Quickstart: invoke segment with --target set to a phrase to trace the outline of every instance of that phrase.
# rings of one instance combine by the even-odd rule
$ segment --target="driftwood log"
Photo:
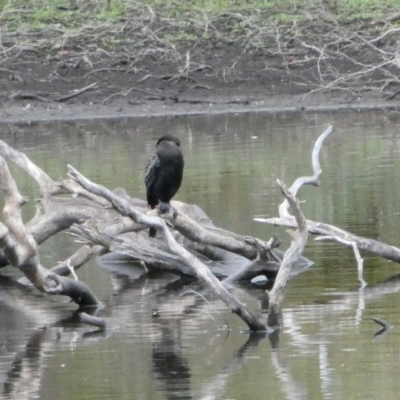
[[[131,198],[122,188],[112,191],[89,180],[69,165],[68,178],[61,181],[55,181],[20,152],[0,140],[0,183],[5,196],[4,223],[0,224],[0,247],[4,250],[0,257],[0,266],[11,264],[21,270],[32,284],[44,293],[70,296],[79,306],[96,306],[100,303],[88,286],[78,280],[75,272],[92,258],[109,253],[116,253],[141,263],[144,272],[153,269],[159,269],[192,279],[199,279],[206,282],[231,310],[243,319],[252,331],[266,330],[265,324],[244,304],[230,293],[229,287],[237,281],[249,281],[257,275],[265,275],[276,278],[275,284],[269,295],[268,327],[273,328],[279,327],[279,316],[285,288],[294,266],[299,269],[311,263],[301,256],[309,232],[323,234],[326,240],[340,240],[356,249],[364,249],[362,243],[367,243],[370,239],[356,238],[350,234],[335,227],[327,228],[325,224],[313,223],[303,218],[296,195],[303,184],[317,185],[321,170],[319,163],[319,154],[323,141],[332,131],[331,126],[318,138],[313,151],[312,160],[314,176],[299,178],[289,190],[280,182],[281,187],[286,199],[279,208],[279,218],[259,221],[298,228],[296,232],[290,233],[292,241],[289,250],[285,253],[278,249],[279,242],[275,237],[268,242],[255,238],[241,235],[216,227],[204,212],[197,206],[192,206],[176,201],[172,203],[178,215],[158,215],[158,209],[150,211],[143,200]],[[44,268],[40,263],[38,245],[62,230],[67,230],[82,243],[81,248],[66,260],[50,269]],[[27,200],[19,192],[5,160],[13,162],[30,175],[39,185],[41,196],[35,217],[24,225],[21,216],[21,208]],[[400,261],[400,249],[376,242],[373,248],[387,248],[379,254]],[[156,239],[149,239],[147,229],[150,225],[160,231]],[[362,279],[362,261],[360,275]],[[294,216],[289,213],[290,207]]]
[[[37,245],[32,235],[27,229],[23,223],[21,215],[22,206],[26,203],[27,199],[21,196],[14,180],[11,175],[4,158],[0,156],[0,184],[5,197],[5,206],[3,211],[4,219],[4,223],[0,223],[0,246],[3,250],[5,255],[12,265],[20,269],[34,286],[45,293],[63,295],[69,296],[76,304],[83,306],[95,306],[99,305],[99,301],[90,289],[83,283],[74,279],[61,276],[43,267],[40,262]]]
[[[358,281],[363,289],[367,284],[363,277],[363,262],[359,250],[367,252],[400,264],[400,248],[380,242],[376,240],[358,236],[335,226],[321,222],[318,222],[307,219],[306,221],[308,234],[321,235],[314,240],[319,241],[335,241],[353,249],[357,261],[358,275]],[[319,150],[325,137],[330,134],[333,128],[329,127],[320,137],[317,141],[313,150],[312,161],[314,172],[314,176],[300,178],[295,182],[290,190],[294,195],[303,184],[311,184],[317,186],[319,177],[322,171],[321,170],[318,157]],[[279,206],[279,218],[254,218],[255,221],[273,225],[275,226],[298,227],[296,218],[289,213],[288,203],[286,201]]]
[[[212,273],[208,267],[176,241],[165,220],[157,216],[146,214],[134,207],[126,200],[116,195],[111,191],[102,186],[91,182],[72,167],[70,165],[68,175],[78,183],[85,189],[108,200],[117,211],[122,215],[130,217],[133,221],[146,227],[150,226],[162,232],[172,253],[184,260],[186,265],[190,266],[195,273],[197,277],[202,279],[214,288],[219,297],[230,307],[232,311],[241,317],[252,331],[260,331],[265,330],[265,325],[260,322],[257,316],[242,303],[229,293],[228,291]],[[85,235],[85,231],[81,231],[81,236]]]
[[[284,255],[274,286],[269,294],[268,327],[273,331],[280,327],[280,314],[281,304],[284,297],[284,293],[290,274],[293,265],[301,255],[305,247],[308,237],[307,225],[306,220],[301,210],[299,201],[296,196],[298,191],[305,184],[318,185],[318,181],[322,171],[320,166],[319,157],[323,142],[328,135],[334,130],[331,125],[316,141],[312,154],[312,166],[314,174],[312,176],[298,177],[289,190],[278,179],[277,183],[281,188],[286,199],[279,207],[279,213],[281,217],[293,219],[298,229],[295,231],[287,231],[291,239],[291,245]],[[289,213],[289,208],[293,211],[294,217]]]
[[[268,319],[267,323],[269,328],[273,330],[277,329],[280,325],[280,314],[281,304],[284,298],[284,292],[288,282],[292,266],[298,259],[301,255],[307,242],[308,236],[305,218],[301,211],[300,205],[298,200],[292,192],[286,189],[286,188],[278,179],[278,184],[281,188],[286,200],[294,212],[298,227],[297,231],[287,231],[291,238],[291,244],[288,250],[286,251],[283,259],[272,290],[269,294],[269,300]]]
[[[194,278],[199,278],[207,282],[232,310],[244,320],[252,331],[266,330],[265,326],[256,315],[230,293],[203,261],[213,261],[221,276],[228,276],[237,271],[226,272],[227,268],[220,262],[229,258],[250,264],[258,257],[259,250],[263,248],[265,264],[264,272],[270,269],[276,273],[283,254],[258,239],[245,237],[214,227],[200,209],[179,203],[174,204],[179,213],[176,219],[161,219],[156,212],[148,213],[147,205],[143,201],[129,198],[123,190],[113,192],[91,182],[71,167],[68,172],[71,179],[56,182],[20,152],[0,140],[0,164],[1,184],[7,202],[3,213],[5,221],[0,227],[0,245],[3,250],[0,260],[2,266],[10,263],[21,270],[34,287],[48,294],[67,295],[80,306],[99,305],[99,302],[88,286],[78,280],[75,271],[91,258],[109,252],[117,252],[143,262],[145,268],[158,268]],[[84,241],[83,245],[76,253],[60,264],[49,270],[40,265],[38,245],[64,229],[71,229],[72,234]],[[5,159],[13,162],[29,174],[39,185],[41,196],[35,217],[24,226],[21,216],[21,208],[27,200],[19,194],[17,186],[10,173]],[[160,230],[160,240],[150,241],[144,229],[151,225]],[[185,243],[191,242],[187,249],[176,241],[176,235]],[[263,267],[259,268],[252,273],[263,273]],[[250,276],[242,274],[240,279],[246,279]],[[208,259],[211,254],[215,259]],[[269,263],[268,258],[275,261]]]

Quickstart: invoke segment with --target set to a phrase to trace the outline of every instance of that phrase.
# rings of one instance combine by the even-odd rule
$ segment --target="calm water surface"
[[[79,271],[79,278],[90,286],[107,307],[103,313],[111,322],[111,329],[101,334],[78,323],[73,313],[76,307],[65,299],[46,296],[36,291],[20,288],[14,281],[21,275],[10,267],[0,270],[0,397],[6,399],[266,399],[397,399],[400,392],[400,341],[399,316],[400,266],[365,254],[365,278],[370,285],[365,292],[358,292],[356,266],[352,252],[336,244],[315,243],[311,236],[305,254],[316,263],[312,268],[291,280],[284,303],[282,331],[279,338],[248,338],[243,322],[229,313],[220,301],[213,299],[207,304],[185,293],[172,276],[139,277],[138,269],[131,266],[103,265],[93,260]],[[351,114],[303,114],[219,116],[181,118],[145,119],[89,123],[59,123],[48,125],[0,126],[1,138],[25,153],[55,179],[65,176],[68,162],[92,180],[111,188],[124,187],[131,196],[144,198],[143,169],[158,137],[166,132],[175,133],[181,140],[186,162],[184,182],[177,199],[201,206],[217,225],[230,230],[267,239],[274,234],[280,236],[286,248],[288,240],[284,229],[253,223],[254,216],[275,216],[282,198],[274,180],[280,178],[290,185],[298,175],[309,175],[311,149],[317,137],[332,123],[336,131],[326,140],[321,155],[322,174],[321,187],[305,187],[300,194],[305,215],[311,219],[331,223],[358,234],[400,246],[400,124],[391,113],[375,112]],[[42,264],[50,268],[80,248],[65,232],[41,245]],[[254,310],[261,310],[263,290],[237,287],[234,293]],[[33,199],[39,194],[35,184],[18,169],[11,168],[21,192]],[[395,326],[389,333],[373,338],[379,328],[370,318],[377,316]],[[32,200],[24,209],[26,221],[35,214]],[[159,311],[159,318],[151,317],[155,309]]]

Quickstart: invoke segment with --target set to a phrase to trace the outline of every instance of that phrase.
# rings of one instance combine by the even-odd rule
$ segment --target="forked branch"
[[[292,266],[298,259],[301,255],[304,249],[308,239],[307,222],[301,210],[299,201],[285,186],[279,179],[277,182],[280,187],[285,198],[291,208],[296,220],[298,227],[296,231],[289,230],[287,231],[292,240],[289,248],[285,253],[272,290],[269,294],[269,305],[267,325],[271,329],[276,329],[280,326],[279,319],[281,306],[284,296],[285,289],[291,272]]]
[[[366,284],[362,276],[362,264],[360,263],[361,255],[359,258],[357,253],[359,250],[366,251],[395,262],[400,263],[400,249],[396,247],[371,239],[358,236],[332,225],[307,219],[307,229],[309,233],[323,236],[317,241],[328,240],[334,240],[354,250],[358,265],[358,278],[362,287]],[[329,127],[318,139],[314,147],[312,159],[314,173],[313,177],[298,178],[291,189],[295,189],[296,193],[303,184],[317,184],[321,171],[318,158],[320,149],[323,141],[332,131],[332,127]],[[260,222],[277,226],[297,227],[297,223],[288,211],[288,204],[285,200],[280,206],[279,209],[280,218],[255,218],[254,220]],[[329,238],[323,240],[324,235]]]
[[[292,185],[290,189],[290,193],[294,196],[296,196],[300,188],[304,185],[310,185],[319,186],[319,178],[322,172],[320,165],[319,158],[320,151],[323,143],[325,139],[329,134],[333,132],[333,127],[329,126],[319,137],[316,142],[313,149],[312,156],[312,165],[314,174],[310,176],[299,177]],[[288,210],[290,203],[287,199],[279,206],[279,214],[281,219],[293,219]]]
[[[253,331],[264,331],[265,327],[259,320],[257,316],[244,304],[231,295],[228,291],[203,263],[197,258],[177,242],[163,219],[159,217],[146,214],[134,207],[126,200],[118,196],[106,188],[92,182],[81,174],[70,165],[68,175],[85,189],[108,200],[119,213],[125,216],[129,216],[137,223],[152,227],[162,231],[165,236],[168,247],[171,252],[179,257],[189,266],[194,270],[198,278],[202,279],[214,289],[217,294],[231,309],[235,313],[245,321],[249,328]]]
[[[50,294],[64,295],[68,296],[79,305],[90,306],[101,304],[94,294],[84,283],[65,277],[60,276],[48,270],[41,265],[38,252],[37,245],[32,235],[25,226],[22,220],[21,212],[22,206],[28,201],[19,192],[16,184],[3,157],[0,155],[0,185],[5,197],[5,206],[3,212],[5,222],[0,224],[0,246],[3,250],[5,255],[12,265],[20,269],[34,286],[43,292]]]

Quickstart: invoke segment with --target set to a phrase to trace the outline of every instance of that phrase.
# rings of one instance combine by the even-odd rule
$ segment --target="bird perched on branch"
[[[177,192],[181,185],[183,175],[184,161],[180,146],[180,140],[171,135],[164,135],[156,142],[156,151],[150,158],[145,171],[145,181],[148,205],[153,209],[158,205],[161,213],[169,212],[172,208],[169,203],[172,198]],[[150,228],[149,237],[156,237],[156,228]]]

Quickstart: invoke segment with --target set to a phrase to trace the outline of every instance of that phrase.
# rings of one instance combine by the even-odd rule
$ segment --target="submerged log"
[[[278,249],[279,241],[275,239],[265,242],[259,239],[241,235],[216,227],[204,212],[198,207],[175,201],[173,205],[177,215],[158,215],[159,210],[148,211],[147,202],[129,197],[123,189],[112,191],[91,181],[70,166],[68,172],[69,178],[59,182],[54,181],[23,154],[13,149],[0,140],[0,183],[6,199],[4,212],[5,222],[0,225],[0,246],[5,254],[0,259],[0,265],[11,264],[21,269],[32,284],[44,293],[70,296],[78,305],[98,305],[99,301],[87,286],[76,279],[75,271],[92,258],[112,252],[140,262],[145,273],[154,268],[191,278],[205,281],[233,312],[242,318],[252,331],[266,330],[265,326],[253,312],[227,290],[233,283],[243,281],[248,282],[257,275],[278,276],[269,297],[270,306],[267,323],[270,328],[279,327],[279,316],[285,288],[294,266],[300,268],[312,264],[301,256],[310,230],[310,221],[305,219],[301,212],[296,195],[303,184],[317,185],[321,170],[319,163],[319,154],[323,141],[332,131],[331,126],[318,138],[313,151],[312,160],[314,176],[298,178],[288,191],[280,183],[286,199],[279,208],[280,224],[297,227],[299,231],[290,233],[292,241],[290,248],[285,253]],[[82,247],[66,260],[48,270],[40,264],[38,245],[59,232],[66,229],[82,243]],[[14,162],[28,173],[39,185],[42,196],[38,204],[36,216],[24,226],[21,217],[21,208],[26,201],[19,193],[4,158]],[[314,229],[326,236],[328,231],[324,224],[315,223]],[[147,227],[156,228],[159,232],[156,239],[149,239]],[[330,230],[328,235],[336,241],[341,231],[345,235],[351,235],[333,226],[337,238]],[[353,247],[364,249],[360,243],[347,236]],[[400,250],[383,244],[398,254],[400,261]],[[277,218],[260,222],[277,223]],[[288,211],[291,207],[294,217]]]
[[[145,263],[156,265],[165,270],[169,268],[175,273],[179,264],[182,272],[208,282],[231,309],[243,319],[252,331],[265,330],[265,325],[260,322],[257,316],[227,290],[204,263],[178,243],[167,225],[168,221],[156,216],[145,214],[146,208],[131,205],[129,201],[108,190],[90,182],[70,167],[70,175],[74,178],[59,182],[55,182],[23,154],[11,148],[0,140],[0,153],[26,171],[39,185],[42,195],[36,216],[25,226],[21,217],[21,208],[27,200],[20,195],[4,159],[0,156],[0,180],[6,199],[6,205],[4,210],[5,224],[0,225],[0,246],[4,252],[3,266],[8,262],[23,271],[27,279],[38,289],[49,294],[67,295],[79,305],[98,305],[99,301],[90,289],[83,283],[76,279],[75,269],[82,265],[93,256],[115,250],[128,254],[132,254]],[[73,224],[72,233],[81,237],[86,236],[86,241],[81,249],[58,266],[49,271],[41,265],[37,245],[62,230],[70,228]],[[248,239],[222,230],[218,233],[207,234],[208,228],[203,230],[201,225],[180,213],[180,228],[199,238],[203,245],[210,246],[213,237],[222,249],[233,249],[238,253],[256,257],[258,251],[247,243]],[[141,232],[148,226],[154,226],[161,230],[166,243],[155,246],[155,241],[145,244],[146,235]],[[126,240],[127,231],[141,240]],[[73,196],[60,198],[54,195],[69,194]],[[66,276],[72,273],[73,279]],[[170,263],[174,258],[176,263]],[[160,248],[164,247],[164,253]],[[197,229],[195,233],[193,226]]]
[[[211,272],[208,267],[176,241],[167,224],[161,217],[145,214],[131,205],[125,199],[121,198],[102,186],[94,183],[87,179],[71,166],[69,166],[69,171],[68,175],[78,183],[85,189],[108,200],[119,213],[132,219],[137,223],[155,228],[163,233],[171,252],[184,260],[187,265],[194,270],[197,277],[202,279],[210,285],[218,295],[231,309],[235,313],[245,321],[251,331],[265,331],[265,327],[254,313],[243,303],[230,294],[227,290]]]
[[[358,281],[363,289],[367,284],[363,277],[363,261],[359,253],[359,249],[384,258],[388,260],[400,263],[400,248],[380,242],[376,240],[358,236],[332,225],[306,219],[307,231],[312,234],[320,235],[315,241],[335,241],[353,249],[357,261]],[[318,155],[324,139],[332,132],[333,128],[329,127],[319,138],[315,145],[312,156],[312,162],[314,173],[313,177],[306,177],[298,178],[290,190],[295,195],[302,185],[307,184],[318,186],[318,180],[322,172],[319,161]],[[276,226],[297,227],[298,223],[295,218],[289,212],[289,203],[286,201],[279,206],[279,218],[254,218],[255,221]]]

